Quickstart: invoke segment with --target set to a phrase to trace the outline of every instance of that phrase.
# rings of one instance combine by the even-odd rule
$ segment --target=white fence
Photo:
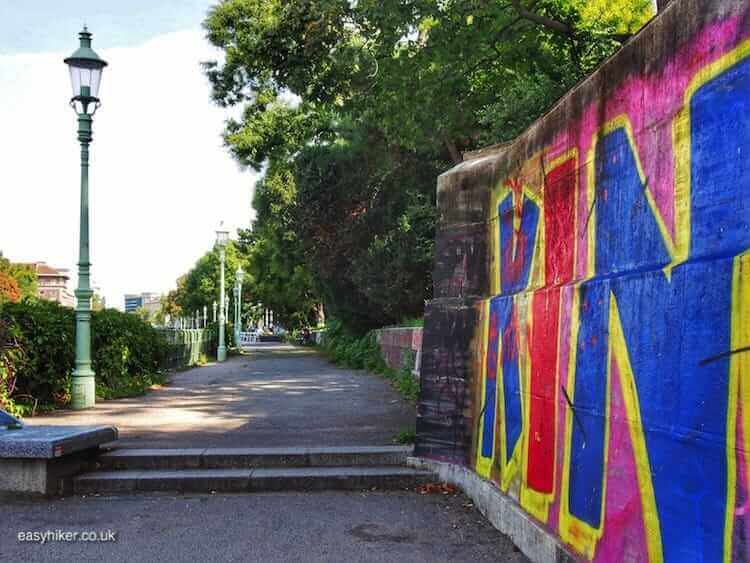
[[[250,345],[258,342],[259,336],[257,332],[240,332],[240,346]]]

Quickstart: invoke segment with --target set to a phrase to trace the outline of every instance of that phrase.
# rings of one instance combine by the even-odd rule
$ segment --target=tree
[[[297,187],[293,172],[287,167],[274,161],[265,176],[256,186],[253,203],[257,215],[253,230],[240,231],[239,249],[247,258],[247,268],[250,274],[242,300],[261,303],[272,310],[278,323],[288,328],[298,328],[310,324],[315,319],[315,312],[320,302],[313,277],[307,265],[304,246],[301,240],[297,202]]]
[[[16,280],[7,273],[0,271],[0,305],[4,302],[18,302],[21,298],[21,291]]]
[[[13,279],[16,283],[20,295],[20,299],[30,298],[32,299],[36,298],[38,294],[37,277],[36,271],[32,265],[24,264],[15,264],[10,262],[7,258],[3,257],[2,252],[0,252],[0,272]]]
[[[170,292],[162,303],[161,310],[156,318],[162,322],[168,313],[172,319],[181,316],[194,316],[197,311],[202,315],[204,306],[211,312],[214,301],[219,302],[220,298],[220,258],[218,248],[213,248],[197,260],[193,268],[178,280],[176,290]],[[232,295],[237,267],[242,264],[246,270],[245,258],[241,256],[234,241],[230,241],[226,247],[225,268],[225,291],[228,296]],[[251,283],[251,277],[247,276],[246,280]]]
[[[105,309],[105,301],[104,297],[97,292],[92,295],[92,301],[91,306],[93,311],[101,311]]]
[[[211,9],[204,24],[210,42],[223,51],[223,60],[204,64],[217,104],[243,107],[242,118],[228,121],[224,141],[240,163],[268,173],[256,188],[263,194],[253,202],[259,215],[252,236],[246,237],[253,256],[248,263],[258,282],[257,290],[270,302],[293,286],[295,290],[277,301],[279,308],[293,302],[290,296],[314,287],[331,313],[357,332],[419,313],[431,290],[430,270],[434,226],[434,183],[437,175],[462,159],[464,151],[514,138],[553,102],[628,39],[652,15],[651,0],[350,0],[223,0]],[[297,314],[304,315],[309,301],[305,297]]]
[[[224,0],[211,9],[204,24],[210,41],[225,52],[224,63],[211,62],[206,65],[216,101],[223,105],[246,104],[242,122],[231,121],[227,131],[228,143],[241,159],[257,164],[276,155],[291,154],[311,138],[326,134],[332,116],[349,115],[363,123],[376,124],[390,143],[410,147],[439,145],[454,162],[460,161],[460,150],[501,141],[517,134],[518,127],[478,120],[486,107],[506,99],[507,93],[518,92],[518,83],[533,84],[542,77],[546,95],[515,98],[514,105],[519,114],[535,116],[638,30],[651,14],[651,0],[514,0],[508,1],[358,0],[279,1],[275,0]],[[300,98],[297,108],[285,103],[289,91]]]
[[[184,278],[178,278],[177,283],[178,289],[172,290],[168,294],[161,297],[160,302],[160,306],[154,319],[157,324],[163,326],[167,324],[167,319],[171,320],[179,318],[182,314],[182,310],[177,301],[179,297],[179,288],[184,284]]]
[[[425,299],[431,298],[431,277],[435,219],[434,180],[442,167],[430,155],[387,146],[376,132],[351,131],[341,133],[342,141],[329,145],[307,147],[301,151],[294,165],[298,185],[297,222],[309,266],[316,275],[328,311],[355,332],[399,322],[405,317],[421,316]]]

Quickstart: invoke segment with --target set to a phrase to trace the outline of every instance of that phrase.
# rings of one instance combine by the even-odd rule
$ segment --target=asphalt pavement
[[[447,562],[495,561],[518,563],[527,561],[506,537],[494,530],[463,495],[426,494],[399,491],[352,493],[288,493],[229,495],[70,497],[52,501],[10,502],[3,506],[0,522],[0,561],[105,561],[110,562],[171,561],[346,562]],[[60,541],[49,539],[46,543],[19,541],[19,533],[38,532],[53,538],[58,530],[73,532],[104,532],[102,537],[116,540],[104,542]]]
[[[169,384],[142,397],[99,402],[94,409],[83,411],[62,411],[26,419],[29,424],[112,425],[120,430],[119,447],[163,448],[390,445],[399,433],[415,429],[415,406],[403,399],[381,376],[334,366],[313,349],[282,344],[259,344],[247,350],[246,355],[229,357],[226,362],[190,369],[173,375]]]
[[[82,496],[43,501],[5,501],[0,510],[0,561],[226,561],[383,562],[500,561],[512,563],[527,561],[506,537],[495,530],[462,494],[420,494],[414,491],[166,495]],[[283,345],[260,345],[221,364],[214,364],[174,374],[169,384],[138,398],[104,401],[89,411],[62,411],[26,420],[32,424],[80,424],[115,425],[120,431],[119,447],[174,448],[389,445],[400,432],[414,430],[415,409],[380,376],[333,366],[312,349]],[[111,541],[71,541],[69,532],[90,534]]]

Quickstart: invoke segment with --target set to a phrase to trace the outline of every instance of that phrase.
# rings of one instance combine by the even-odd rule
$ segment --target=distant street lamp
[[[239,348],[240,346],[241,322],[241,299],[242,283],[244,276],[244,272],[241,266],[238,266],[235,276],[235,332],[235,345]]]
[[[88,187],[89,145],[92,140],[92,126],[93,116],[100,104],[98,94],[103,68],[108,65],[91,48],[91,34],[84,25],[83,31],[79,34],[80,46],[72,55],[63,61],[69,66],[73,95],[70,104],[78,115],[78,137],[81,147],[80,227],[78,274],[78,286],[75,293],[77,299],[76,314],[76,348],[75,369],[72,374],[71,405],[73,409],[78,410],[94,407],[95,401],[95,374],[92,368],[91,357],[91,332],[90,327],[92,290],[90,286],[89,233],[89,202]]]
[[[226,360],[225,331],[225,264],[225,259],[226,247],[228,240],[229,231],[223,230],[223,221],[216,233],[216,243],[218,247],[220,256],[220,295],[219,318],[219,340],[217,354],[217,361],[222,362]]]

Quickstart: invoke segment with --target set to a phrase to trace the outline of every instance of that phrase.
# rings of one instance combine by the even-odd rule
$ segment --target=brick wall
[[[407,367],[413,371],[418,375],[421,353],[423,328],[419,327],[405,327],[403,328],[388,328],[377,331],[378,337],[378,341],[383,358],[390,369],[399,370]]]

